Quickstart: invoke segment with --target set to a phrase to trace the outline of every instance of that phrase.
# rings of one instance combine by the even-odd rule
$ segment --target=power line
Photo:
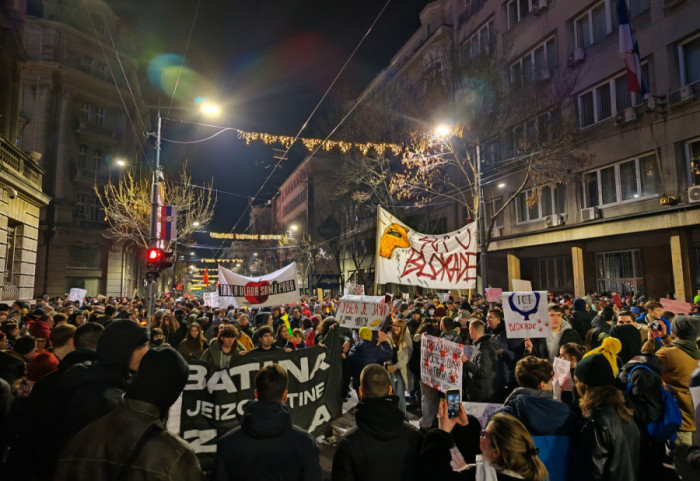
[[[198,0],[193,17],[191,25],[186,43],[184,52],[182,58],[181,64],[179,68],[178,73],[171,97],[166,115],[169,115],[179,83],[182,71],[184,67],[185,59],[187,55],[191,41],[192,36],[198,15],[198,12],[201,4],[201,0]]]

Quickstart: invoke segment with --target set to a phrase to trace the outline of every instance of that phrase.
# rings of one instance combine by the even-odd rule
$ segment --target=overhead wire
[[[193,33],[196,23],[200,6],[201,4],[201,0],[198,0],[193,17],[185,47],[181,62],[171,96],[166,116],[169,115],[172,108],[172,106],[179,83],[182,71],[184,67],[185,60],[188,53]]]

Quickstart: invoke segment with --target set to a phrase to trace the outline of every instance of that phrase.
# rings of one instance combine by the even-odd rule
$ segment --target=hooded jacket
[[[200,359],[208,363],[210,370],[216,370],[228,368],[232,362],[238,358],[240,352],[245,350],[240,343],[237,343],[230,355],[227,355],[222,352],[218,339],[214,338],[210,343],[208,347],[203,353]]]
[[[322,481],[323,477],[319,460],[319,451],[314,438],[308,433],[293,425],[289,406],[277,402],[253,401],[246,406],[241,425],[226,434],[219,439],[214,467],[210,476],[211,481],[262,481],[266,480],[285,481]]]
[[[395,395],[387,397],[363,399],[358,403],[356,415],[357,426],[348,432],[338,445],[333,459],[332,476],[333,481],[411,481],[417,478],[418,459],[423,441],[423,437],[417,429],[408,423],[398,406],[398,399]]]
[[[573,303],[573,312],[569,319],[573,329],[580,335],[581,339],[585,339],[587,332],[591,329],[592,325],[593,314],[586,310],[586,303],[584,299],[576,298]]]
[[[509,396],[506,400],[503,407],[496,411],[512,415],[521,421],[533,436],[576,436],[581,428],[581,422],[568,405],[553,399],[552,391],[518,387]]]
[[[357,390],[359,386],[360,375],[364,367],[370,364],[377,364],[381,365],[391,360],[393,352],[388,342],[383,342],[378,345],[373,340],[361,340],[350,349],[347,359],[347,364],[350,374],[353,378],[353,385]]]
[[[664,406],[662,397],[660,380],[664,370],[662,363],[657,357],[651,354],[643,354],[631,358],[622,368],[617,376],[618,387],[623,392],[634,411],[634,418],[641,430],[646,424],[657,421],[663,413]],[[644,365],[656,373],[657,377],[645,369],[635,369],[630,379],[630,372],[638,365]],[[630,385],[630,393],[626,394],[628,381]]]

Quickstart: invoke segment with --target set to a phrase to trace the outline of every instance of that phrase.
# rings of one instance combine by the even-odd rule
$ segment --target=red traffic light
[[[162,250],[155,248],[149,248],[147,252],[147,258],[149,262],[155,262],[157,261],[161,258],[163,253]]]

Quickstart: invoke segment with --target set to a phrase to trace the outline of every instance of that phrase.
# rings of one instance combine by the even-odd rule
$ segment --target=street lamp
[[[200,226],[200,222],[196,221],[195,220],[192,224],[193,227],[198,227]]]
[[[445,138],[449,136],[452,132],[452,130],[450,126],[446,124],[440,124],[435,127],[434,132],[437,137],[441,138]]]

